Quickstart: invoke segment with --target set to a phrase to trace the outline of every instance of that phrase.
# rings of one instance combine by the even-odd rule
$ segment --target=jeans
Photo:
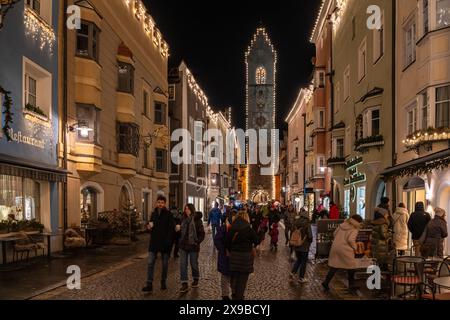
[[[288,244],[290,240],[290,230],[287,226],[285,229],[285,234],[286,244]]]
[[[296,256],[297,260],[294,265],[292,272],[294,274],[298,272],[299,274],[299,278],[304,280],[305,276],[307,267],[309,252],[305,252],[295,251]]]
[[[221,274],[221,285],[222,297],[228,297],[230,296],[231,286],[231,278],[232,277]]]
[[[233,273],[231,277],[231,284],[233,295],[232,299],[235,300],[244,300],[244,296],[247,285],[249,274],[247,273]]]
[[[347,270],[348,275],[348,279],[349,289],[354,288],[355,282],[354,278],[355,272],[355,270]],[[328,274],[324,283],[327,285],[329,284],[339,269],[334,268],[330,267]]]
[[[186,284],[189,280],[188,273],[188,266],[189,260],[191,266],[192,272],[192,276],[194,280],[199,280],[200,278],[199,263],[198,265],[199,252],[188,252],[181,249],[180,250],[180,274],[181,282]]]
[[[212,234],[213,240],[214,241],[216,235],[220,227],[219,225],[211,225],[212,230]]]
[[[149,252],[148,267],[147,277],[147,281],[148,285],[153,283],[154,275],[154,271],[155,265],[157,258],[157,253],[151,252]],[[164,282],[167,280],[168,270],[169,260],[170,254],[168,253],[161,253],[162,259],[162,276],[161,281]]]

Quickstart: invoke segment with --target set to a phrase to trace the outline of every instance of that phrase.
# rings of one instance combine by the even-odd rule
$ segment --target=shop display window
[[[14,215],[16,220],[40,220],[40,187],[39,183],[30,179],[5,175],[0,175],[0,220],[7,220],[9,215]]]

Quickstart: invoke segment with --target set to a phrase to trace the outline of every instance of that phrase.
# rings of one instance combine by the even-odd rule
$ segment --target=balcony
[[[429,128],[426,130],[421,130],[417,131],[410,135],[404,140],[402,142],[408,151],[413,150],[418,153],[422,147],[426,151],[431,151],[433,144],[450,141],[450,128],[446,127],[442,128]]]
[[[71,154],[75,156],[76,168],[78,172],[85,174],[97,174],[102,172],[102,147],[90,143],[76,142],[75,147],[71,150]]]
[[[385,145],[384,137],[381,135],[375,135],[377,136],[373,136],[365,138],[360,139],[355,142],[355,151],[357,151],[361,153],[367,153],[369,149],[377,147],[381,151],[381,147]]]

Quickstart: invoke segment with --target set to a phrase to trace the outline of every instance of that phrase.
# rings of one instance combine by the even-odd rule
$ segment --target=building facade
[[[62,229],[64,219],[60,205],[60,185],[66,181],[65,171],[61,170],[58,160],[59,145],[58,140],[59,131],[63,130],[59,121],[58,96],[59,67],[58,63],[59,1],[42,0],[39,7],[32,1],[17,3],[9,12],[0,31],[0,62],[0,122],[1,126],[0,135],[0,221],[7,220],[9,215],[13,215],[17,221],[35,220],[43,224],[47,231],[57,235]],[[60,237],[52,237],[53,250],[60,250],[62,241]]]
[[[305,194],[306,160],[306,116],[307,101],[311,99],[312,94],[310,90],[306,88],[300,90],[299,94],[286,120],[288,125],[287,150],[287,157],[286,200],[298,210],[305,206],[307,195]]]
[[[391,185],[386,184],[381,172],[393,164],[393,148],[392,129],[394,125],[393,101],[393,18],[393,2],[389,0],[368,1],[364,0],[348,0],[346,1],[334,1],[331,6],[324,5],[324,8],[329,8],[330,18],[333,24],[333,50],[334,120],[332,135],[336,145],[344,143],[344,154],[346,162],[344,167],[334,168],[334,194],[340,197],[338,203],[343,203],[344,211],[350,214],[358,214],[367,219],[372,219],[373,208],[378,205],[381,197],[389,194]],[[377,5],[382,11],[381,28],[372,30],[367,27],[367,8],[371,5]]]
[[[168,167],[169,161],[168,85],[167,76],[168,47],[142,1],[68,1],[81,7],[81,29],[67,31],[67,51],[63,53],[66,58],[67,73],[66,77],[67,115],[67,157],[69,174],[68,185],[68,225],[78,225],[104,211],[121,210],[128,205],[134,205],[144,221],[148,220],[155,200],[158,194],[169,195]]]
[[[395,59],[396,63],[396,123],[395,138],[396,162],[393,167],[387,169],[384,173],[389,180],[396,182],[396,197],[398,203],[403,202],[411,213],[414,209],[415,203],[420,201],[426,204],[427,211],[434,215],[433,208],[440,207],[450,213],[450,134],[450,6],[450,1],[396,1],[396,19],[397,23],[395,33],[397,47]],[[450,243],[447,239],[447,255]]]
[[[310,39],[317,51],[314,60],[313,87],[313,109],[314,123],[312,132],[312,136],[314,148],[314,158],[312,162],[315,164],[316,171],[314,180],[312,182],[315,193],[315,199],[316,205],[322,204],[325,208],[329,209],[329,203],[333,196],[333,166],[344,163],[342,154],[338,154],[336,142],[332,140],[332,129],[334,121],[333,100],[332,67],[332,41],[333,31],[332,24],[329,18],[329,9],[331,2],[324,2],[318,16],[317,22]]]
[[[258,28],[245,55],[246,59],[246,129],[264,130],[269,130],[268,136],[270,137],[270,131],[276,128],[275,118],[276,110],[276,83],[277,61],[277,54],[265,29],[263,28]],[[274,174],[270,175],[261,174],[261,167],[271,167],[261,161],[259,156],[256,164],[249,164],[247,170],[247,191],[246,198],[253,202],[260,203],[268,202],[270,200],[275,200],[275,179]],[[247,143],[247,160],[252,155],[259,155],[259,148],[251,143]],[[271,155],[269,141],[268,154]]]

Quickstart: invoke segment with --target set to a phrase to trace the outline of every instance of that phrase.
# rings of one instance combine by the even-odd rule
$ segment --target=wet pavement
[[[85,275],[93,270],[86,262],[87,272],[82,263],[78,262],[81,268],[83,277],[81,290],[69,290],[63,286],[34,297],[38,300],[179,300],[221,300],[220,279],[216,264],[216,253],[213,247],[211,234],[207,234],[207,238],[202,245],[200,256],[200,265],[201,279],[199,288],[192,289],[186,294],[180,294],[179,260],[171,258],[169,268],[168,291],[160,291],[159,282],[161,272],[160,259],[157,263],[155,275],[154,291],[151,295],[140,292],[146,281],[147,257],[145,250],[136,256],[131,254],[120,262],[90,276]],[[265,241],[255,262],[255,273],[250,276],[246,295],[246,299],[253,300],[359,300],[380,299],[379,295],[363,289],[359,290],[355,293],[350,293],[346,288],[345,273],[338,274],[331,284],[331,291],[327,293],[323,291],[321,284],[328,270],[326,262],[312,259],[308,265],[307,277],[309,282],[302,285],[289,279],[291,264],[289,260],[289,249],[284,244],[284,234],[280,232],[280,242],[278,251],[270,251],[269,240]],[[358,283],[364,289],[365,281],[363,280]],[[139,253],[138,248],[134,248],[134,252]],[[96,258],[91,256],[87,260]],[[33,276],[39,277],[39,273]],[[144,247],[141,242],[140,247]]]

